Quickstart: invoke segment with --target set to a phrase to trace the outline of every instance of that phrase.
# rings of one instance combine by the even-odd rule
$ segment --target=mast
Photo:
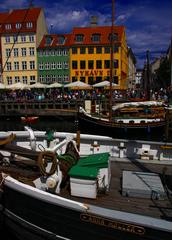
[[[147,70],[146,74],[147,72],[146,81],[147,79],[146,84],[146,94],[147,100],[150,100],[150,56],[149,51],[148,49],[146,53],[147,63]]]
[[[114,70],[113,72],[114,64],[114,58],[113,60],[114,52],[114,18],[115,14],[114,7],[114,0],[112,0],[112,15],[111,30],[111,52],[110,67],[110,94],[109,109],[109,121],[113,120],[112,119],[112,86],[113,80]]]

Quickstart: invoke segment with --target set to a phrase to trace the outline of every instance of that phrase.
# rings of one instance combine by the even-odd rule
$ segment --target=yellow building
[[[1,41],[2,63],[2,79],[3,83],[7,84],[11,84],[19,82],[24,83],[31,84],[37,82],[37,48],[43,36],[47,31],[46,23],[43,11],[41,8],[32,8],[28,9],[20,9],[11,11],[1,27]]]
[[[92,27],[78,28],[74,28],[72,32],[70,47],[71,45],[70,54],[70,77],[72,81],[80,80],[86,83],[92,84],[100,82],[106,80],[110,80],[111,51],[111,40],[112,32],[110,26],[94,26]],[[125,90],[127,87],[128,64],[127,49],[125,30],[124,26],[114,26],[114,42],[113,46],[114,50],[113,56],[114,68],[114,77],[113,82],[117,84],[115,89]]]

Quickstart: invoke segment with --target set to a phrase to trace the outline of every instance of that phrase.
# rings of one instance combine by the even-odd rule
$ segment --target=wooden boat
[[[28,116],[26,117],[21,117],[21,121],[24,123],[29,124],[36,123],[38,121],[39,117],[37,116]]]
[[[164,127],[166,123],[166,111],[165,106],[163,102],[151,101],[144,101],[142,102],[133,102],[121,103],[113,107],[112,119],[110,121],[108,116],[104,117],[100,117],[100,115],[92,115],[88,113],[81,107],[80,107],[78,116],[81,130],[85,128],[89,130],[89,128],[98,133],[102,133],[102,129],[106,134],[112,134],[114,135],[120,133],[122,134],[127,132],[134,133],[134,130],[137,134],[141,133],[146,134],[159,131],[164,132]]]
[[[75,140],[77,135],[69,133],[55,133],[48,149],[46,145],[46,132],[35,132],[28,128],[28,132],[0,133],[1,138],[0,145],[1,158],[0,162],[1,180],[1,206],[0,214],[2,221],[2,227],[6,226],[19,239],[80,239],[84,236],[91,240],[128,239],[145,239],[158,240],[171,239],[172,233],[172,207],[171,202],[172,176],[172,143],[136,141],[117,139],[101,136],[80,134],[80,152],[76,148]],[[63,176],[67,176],[63,182]]]

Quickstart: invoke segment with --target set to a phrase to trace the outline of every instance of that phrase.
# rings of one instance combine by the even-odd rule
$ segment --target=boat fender
[[[56,155],[54,152],[47,151],[43,151],[42,153],[41,151],[38,157],[38,165],[40,169],[41,174],[45,176],[50,176],[54,174],[57,169],[57,164],[58,166]],[[49,167],[50,165],[51,162],[51,167]]]

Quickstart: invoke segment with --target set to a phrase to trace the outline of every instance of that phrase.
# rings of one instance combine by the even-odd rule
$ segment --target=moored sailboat
[[[172,217],[171,196],[170,191],[171,187],[170,180],[171,182],[172,161],[171,154],[172,144],[160,142],[151,142],[123,140],[121,139],[116,140],[109,137],[86,135],[80,135],[80,151],[78,151],[74,140],[76,136],[75,134],[59,133],[54,133],[54,138],[50,143],[50,148],[46,144],[46,132],[35,132],[31,129],[27,127],[28,132],[13,132],[12,136],[7,133],[7,137],[0,140],[1,164],[0,168],[1,174],[1,209],[0,214],[2,218],[2,223],[20,239],[55,239],[79,239],[86,235],[91,239],[154,239],[159,240],[170,239],[172,232]],[[1,138],[4,134],[5,133],[1,133]]]

